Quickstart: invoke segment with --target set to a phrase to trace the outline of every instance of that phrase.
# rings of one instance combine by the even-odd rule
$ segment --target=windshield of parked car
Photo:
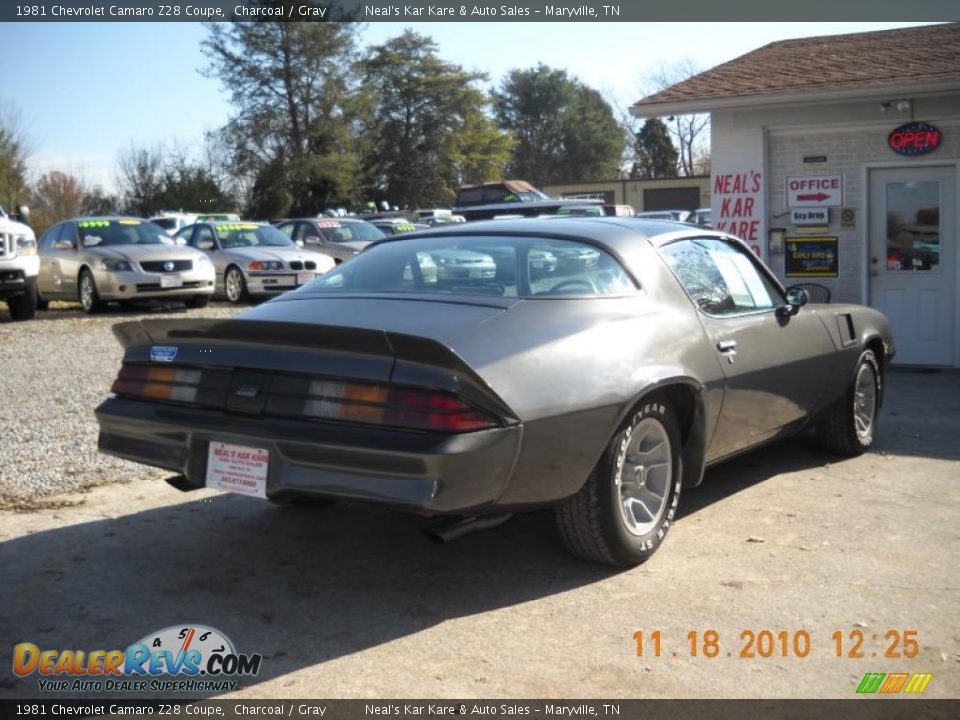
[[[86,247],[94,247],[128,245],[155,245],[162,244],[169,245],[174,244],[173,239],[161,228],[154,223],[137,219],[84,219],[76,222],[82,243]]]
[[[165,218],[156,218],[150,221],[166,230],[176,229],[178,223],[176,218],[167,217]]]
[[[515,297],[602,296],[630,294],[636,290],[635,284],[617,260],[607,252],[586,243],[550,238],[515,236],[434,235],[379,243],[304,287],[306,292],[429,293]]]
[[[296,246],[294,242],[282,232],[271,226],[259,225],[251,223],[228,223],[214,226],[222,247],[228,249],[247,247],[285,247]]]
[[[334,242],[365,241],[371,242],[387,235],[374,225],[364,222],[355,222],[343,223],[336,221],[321,221],[316,224],[326,240]]]

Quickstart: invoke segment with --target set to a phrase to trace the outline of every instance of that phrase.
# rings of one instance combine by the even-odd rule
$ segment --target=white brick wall
[[[864,167],[876,164],[908,166],[934,160],[960,160],[960,93],[913,99],[913,119],[931,122],[942,130],[943,143],[933,154],[914,159],[897,155],[887,146],[887,135],[896,127],[911,120],[910,115],[893,111],[882,113],[879,100],[863,100],[855,102],[719,112],[714,113],[713,133],[714,173],[723,172],[716,159],[756,155],[759,143],[765,143],[764,162],[765,167],[764,232],[771,228],[785,228],[788,235],[799,234],[791,224],[784,191],[784,181],[787,176],[843,174],[844,180],[844,206],[856,210],[856,225],[852,228],[841,227],[839,208],[831,208],[829,235],[838,235],[839,277],[816,279],[832,289],[836,302],[861,302],[863,270],[868,255],[863,243],[867,221],[867,189],[864,185]],[[798,280],[784,278],[784,255],[768,255],[766,259],[776,274],[787,284]],[[826,155],[827,163],[803,164],[803,156]],[[957,242],[957,238],[945,238],[944,242]]]

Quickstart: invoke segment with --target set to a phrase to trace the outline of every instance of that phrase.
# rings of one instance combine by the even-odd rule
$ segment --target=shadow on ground
[[[262,672],[253,684],[418,632],[449,618],[479,613],[565,591],[601,580],[613,572],[568,558],[556,541],[549,513],[528,515],[500,528],[441,547],[418,532],[425,520],[347,503],[316,510],[280,508],[234,496],[225,495],[37,533],[0,544],[0,605],[3,609],[0,625],[0,695],[37,696],[36,674],[26,681],[12,677],[12,645],[26,640],[44,648],[123,648],[151,632],[182,623],[202,623],[223,631],[242,652],[261,652],[265,657]]]
[[[249,686],[421,631],[449,619],[519,604],[602,581],[618,571],[591,565],[568,556],[559,543],[550,511],[521,515],[502,527],[466,537],[449,545],[438,545],[421,534],[428,520],[346,503],[318,509],[279,507],[227,494],[190,501],[181,504],[39,532],[0,544],[0,607],[4,608],[0,629],[1,695],[36,696],[36,674],[26,681],[12,677],[12,645],[29,640],[42,648],[122,648],[161,628],[184,623],[209,624],[233,639],[239,652],[260,652],[266,657],[260,674]],[[709,474],[702,488],[687,493],[682,504],[686,515],[781,472],[822,464],[824,458],[798,439],[761,451],[765,454],[734,461]]]
[[[617,572],[570,558],[560,546],[549,511],[521,516],[502,527],[440,546],[421,535],[425,520],[368,507],[341,504],[323,509],[280,508],[231,495],[194,499],[187,495],[182,503],[26,535],[0,543],[0,695],[37,696],[36,676],[24,681],[11,676],[12,645],[26,640],[44,648],[122,648],[156,630],[184,623],[210,624],[232,638],[240,652],[261,652],[265,657],[261,673],[249,686],[414,634],[450,619],[512,606],[600,582]],[[957,426],[960,375],[894,375],[890,377],[887,413],[876,444],[882,452],[957,458],[958,446],[944,442],[947,428]],[[806,435],[773,445],[709,471],[702,487],[685,493],[679,523],[692,514],[779,474],[838,461],[816,449],[812,436]]]

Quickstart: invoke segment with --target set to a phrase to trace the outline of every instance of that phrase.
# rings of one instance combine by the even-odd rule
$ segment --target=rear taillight
[[[311,417],[414,429],[447,432],[464,432],[496,427],[498,423],[496,419],[474,408],[455,396],[440,392],[320,380],[314,380],[310,386],[304,414]]]
[[[197,369],[186,369],[170,367],[156,367],[133,365],[123,365],[110,390],[117,395],[191,403],[195,401],[201,377],[201,371]]]
[[[287,417],[304,417],[418,430],[457,433],[499,427],[498,419],[474,407],[452,394],[446,392],[290,376],[277,375],[263,384],[268,388],[263,405],[252,412]],[[230,371],[218,379],[216,370],[178,367],[124,364],[110,391],[121,397],[176,402],[229,410],[230,405],[227,399],[231,388]],[[235,387],[232,394],[240,394]]]

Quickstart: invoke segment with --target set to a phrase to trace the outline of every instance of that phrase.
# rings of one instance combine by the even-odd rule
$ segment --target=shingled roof
[[[822,90],[865,89],[910,83],[955,81],[960,90],[960,23],[954,23],[871,32],[807,38],[774,42],[642,99],[633,106],[641,114],[650,105],[664,106],[697,103],[708,109],[722,99],[757,98],[763,96]]]

